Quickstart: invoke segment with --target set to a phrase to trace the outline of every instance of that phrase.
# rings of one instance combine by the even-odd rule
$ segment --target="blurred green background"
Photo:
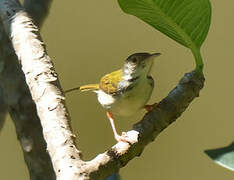
[[[56,1],[52,4],[51,11],[41,31],[43,39],[47,46],[48,53],[53,60],[63,88],[66,89],[88,83],[96,83],[102,75],[121,67],[125,58],[132,53],[145,51],[150,52],[159,52],[163,55],[156,62],[152,74],[157,83],[151,99],[150,103],[156,102],[165,97],[183,75],[194,68],[194,62],[193,57],[189,50],[183,47],[135,17],[124,14],[120,9],[116,1],[106,0],[102,1]],[[203,150],[227,145],[233,141],[234,113],[234,85],[233,81],[234,73],[234,61],[233,57],[234,39],[233,9],[234,1],[211,1],[213,10],[211,27],[208,36],[202,48],[202,52],[205,66],[204,71],[206,79],[205,86],[200,95],[189,107],[185,113],[173,124],[161,133],[154,142],[147,146],[141,157],[136,158],[120,171],[123,180],[140,180],[144,179],[151,180],[157,179],[164,180],[195,180],[199,179],[230,180],[234,178],[234,173],[217,165],[203,153]],[[66,96],[67,104],[71,115],[74,132],[77,136],[77,142],[79,147],[83,152],[85,159],[90,159],[111,147],[115,142],[112,131],[104,110],[98,103],[95,94],[75,92]],[[24,180],[29,179],[21,150],[17,140],[13,123],[8,119],[0,135],[1,146],[0,151],[0,176],[2,180]],[[143,111],[131,118],[120,118],[116,120],[118,132],[130,130],[132,125],[143,117]]]

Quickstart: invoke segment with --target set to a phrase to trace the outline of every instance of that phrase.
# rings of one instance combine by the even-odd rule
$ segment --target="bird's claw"
[[[131,143],[131,140],[128,136],[126,132],[122,132],[121,136],[117,134],[116,136],[115,134],[115,139],[119,142],[124,142]]]
[[[149,112],[152,111],[154,108],[155,107],[159,104],[157,103],[155,103],[151,105],[145,105],[144,107],[148,113]]]

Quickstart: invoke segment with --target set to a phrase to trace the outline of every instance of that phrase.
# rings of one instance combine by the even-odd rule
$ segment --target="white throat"
[[[147,63],[146,61],[145,67],[137,67],[132,64],[128,63],[125,64],[123,68],[123,74],[124,80],[130,80],[136,78],[146,78],[150,73],[151,69],[153,65],[153,60],[151,59],[150,61],[149,59]]]
[[[129,80],[137,77],[141,74],[138,74],[136,69],[135,66],[131,65],[130,63],[126,63],[124,67],[123,68],[123,76],[124,80]]]

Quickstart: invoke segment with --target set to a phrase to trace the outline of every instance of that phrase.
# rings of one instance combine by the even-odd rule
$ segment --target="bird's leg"
[[[155,103],[151,105],[145,105],[144,107],[147,112],[148,112],[152,111],[154,107],[158,105],[158,103]]]
[[[121,141],[128,142],[127,137],[125,139],[124,135],[127,133],[122,133],[122,136],[119,135],[116,130],[114,120],[113,114],[109,112],[105,113],[107,114],[107,116],[110,121],[111,125],[114,135],[115,139],[119,142]]]

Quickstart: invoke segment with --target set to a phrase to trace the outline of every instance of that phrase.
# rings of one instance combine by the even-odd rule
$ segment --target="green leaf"
[[[200,53],[200,48],[206,37],[210,26],[211,16],[211,6],[209,0],[117,0],[120,6],[124,12],[135,16],[154,27],[155,28],[186,47],[190,48],[195,56],[197,67],[202,69],[203,65],[202,59]]]
[[[205,153],[218,164],[230,170],[234,171],[234,143],[230,144],[229,146],[221,148],[209,150],[206,150]]]

